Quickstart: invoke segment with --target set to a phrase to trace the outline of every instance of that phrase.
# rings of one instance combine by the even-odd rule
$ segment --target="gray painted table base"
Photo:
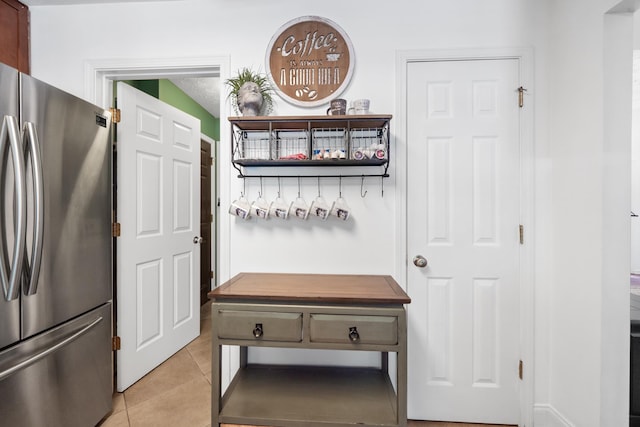
[[[212,314],[212,426],[218,426],[222,423],[282,427],[354,427],[406,427],[407,358],[406,317],[403,302],[411,301],[400,289],[406,300],[381,300],[377,303],[367,296],[359,304],[356,292],[347,300],[315,299],[312,303],[301,298],[286,302],[269,294],[245,296],[210,294]],[[381,354],[380,368],[320,366],[260,365],[247,363],[247,347],[267,347],[344,350],[375,351]],[[221,350],[223,345],[240,346],[240,369],[235,375],[225,393],[221,396]],[[388,352],[396,353],[396,388],[392,384],[388,368]]]

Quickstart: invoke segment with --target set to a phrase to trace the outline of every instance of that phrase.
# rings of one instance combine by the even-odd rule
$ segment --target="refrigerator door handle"
[[[19,363],[18,363],[3,371],[0,371],[0,381],[1,381],[13,374],[33,364],[57,351],[81,337],[95,327],[101,322],[103,321],[103,317],[101,316],[90,323],[85,325],[74,332],[65,336],[59,341],[49,346],[44,350]]]
[[[23,264],[24,268],[23,283],[23,290],[26,295],[32,295],[36,293],[39,279],[43,247],[44,221],[44,200],[42,163],[37,133],[35,124],[31,122],[25,122],[23,129],[23,140],[25,165],[27,165],[30,157],[33,180],[34,210],[32,253],[32,258],[30,262],[27,251],[25,251]]]
[[[25,169],[20,138],[20,130],[17,119],[5,114],[0,132],[0,154],[6,153],[6,141],[9,140],[9,148],[12,154],[15,193],[14,200],[14,240],[13,257],[10,266],[7,266],[8,254],[0,254],[0,278],[6,301],[18,299],[20,291],[20,282],[26,243],[26,198]],[[6,243],[7,235],[2,235],[1,249],[6,250]],[[6,188],[4,181],[0,178],[0,189]],[[4,234],[6,231],[3,225],[0,230]],[[5,195],[0,195],[3,199],[1,203],[4,204]]]

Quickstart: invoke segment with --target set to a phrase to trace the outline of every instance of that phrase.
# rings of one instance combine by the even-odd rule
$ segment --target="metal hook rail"
[[[315,179],[322,178],[356,178],[369,177],[388,178],[390,175],[387,173],[383,174],[342,174],[320,175],[252,175],[240,174],[236,177],[242,179],[249,178],[253,178],[260,179],[267,178],[280,179],[295,178],[293,179],[311,178]]]
[[[362,174],[358,175],[279,175],[266,175],[244,176],[237,176],[243,179],[243,191],[241,195],[246,194],[246,178],[259,179],[260,183],[260,188],[259,195],[261,195],[263,190],[263,179],[273,179],[277,180],[278,186],[278,197],[280,197],[281,186],[280,181],[284,178],[293,178],[297,179],[297,191],[298,197],[300,197],[301,179],[309,179],[311,178],[317,180],[318,191],[318,195],[320,195],[320,178],[339,178],[339,192],[341,198],[342,190],[342,178],[361,178],[360,194],[363,199],[369,191],[364,189],[365,184],[364,179],[374,177],[381,178],[381,196],[384,197],[384,179],[390,176],[387,174],[383,176],[372,174]]]

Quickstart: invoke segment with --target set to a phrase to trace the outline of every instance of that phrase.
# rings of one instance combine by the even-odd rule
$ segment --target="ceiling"
[[[220,77],[200,77],[196,78],[184,77],[174,78],[169,80],[215,117],[220,117]]]

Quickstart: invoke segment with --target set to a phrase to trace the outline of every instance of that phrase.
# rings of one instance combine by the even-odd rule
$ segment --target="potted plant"
[[[247,68],[242,68],[238,73],[236,77],[228,79],[224,82],[230,87],[229,97],[236,113],[242,113],[243,116],[249,116],[268,115],[272,110],[273,104],[272,89],[266,76]]]

